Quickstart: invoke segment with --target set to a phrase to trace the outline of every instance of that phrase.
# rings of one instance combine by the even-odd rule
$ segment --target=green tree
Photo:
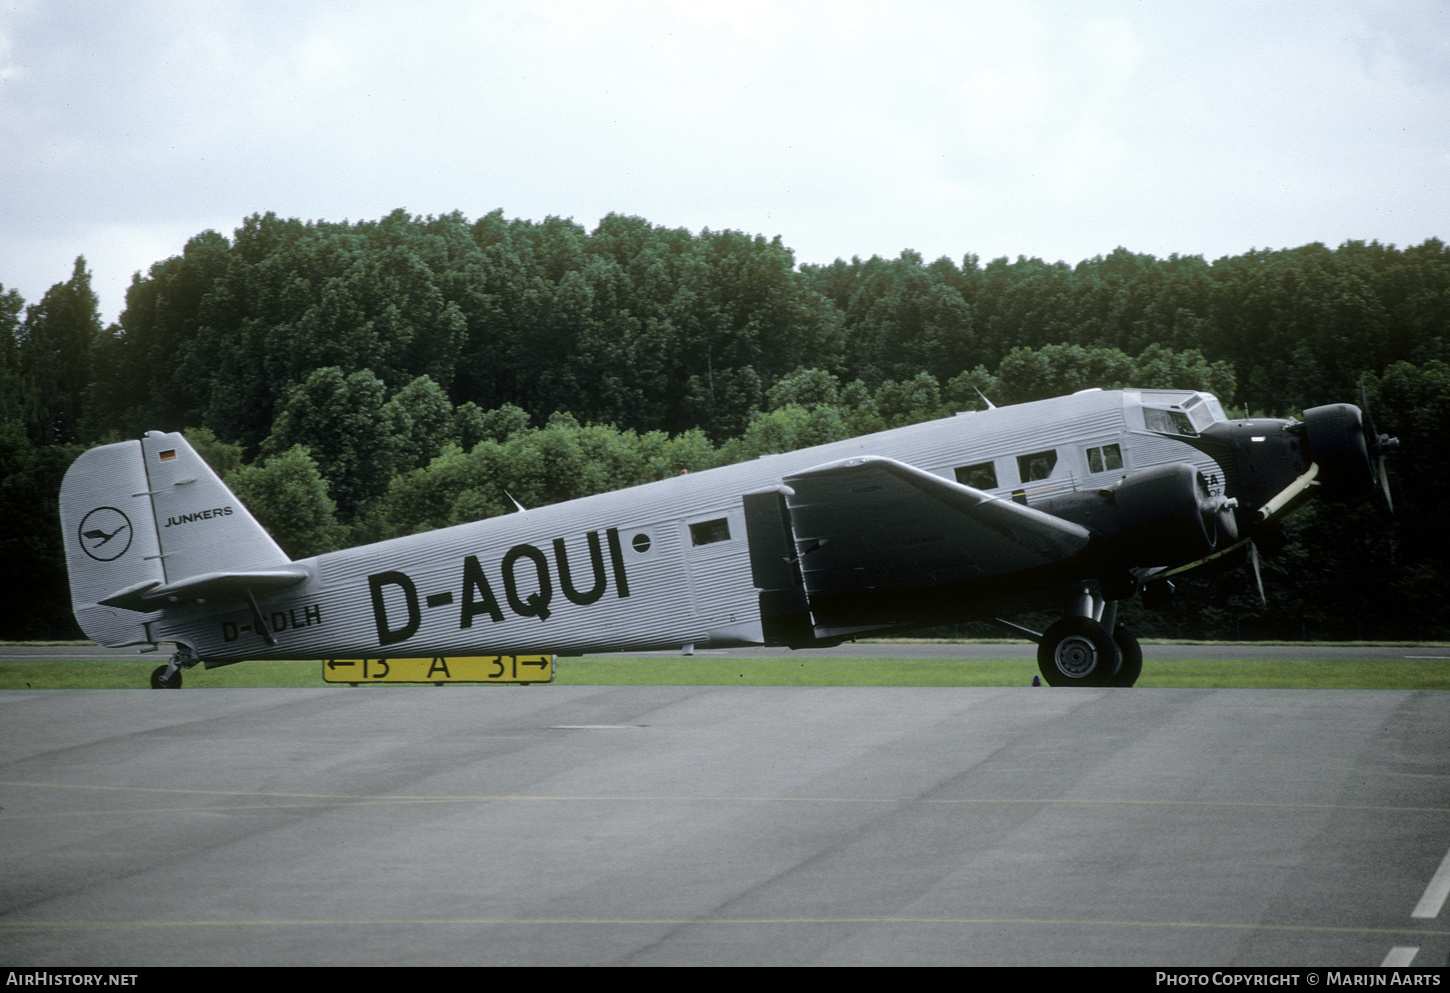
[[[285,451],[266,458],[259,464],[242,468],[226,479],[229,486],[290,557],[306,558],[334,550],[340,546],[344,533],[335,518],[336,505],[328,495],[328,486],[306,448],[296,444]]]
[[[0,592],[7,607],[0,615],[0,638],[72,638],[81,636],[71,614],[63,541],[59,525],[59,490],[65,471],[84,448],[78,445],[34,445],[19,420],[0,422],[0,565]]]
[[[898,427],[938,418],[948,413],[942,402],[940,386],[935,376],[923,371],[911,379],[900,383],[889,380],[883,383],[876,393],[874,406],[888,427]]]
[[[26,429],[33,442],[43,445],[81,440],[86,395],[92,383],[92,357],[101,336],[97,297],[90,287],[90,275],[83,256],[76,258],[71,278],[50,288],[39,303],[28,307],[19,337],[19,354],[22,383],[21,405]]]
[[[428,466],[394,477],[380,506],[377,538],[398,536],[496,516],[514,509],[502,486],[504,455],[503,445],[492,439],[485,439],[466,452],[457,446],[449,445]]]
[[[691,375],[682,408],[688,421],[704,429],[708,435],[721,440],[741,432],[760,403],[763,391],[761,379],[753,367],[747,365],[739,368],[709,369],[706,376]]]
[[[1198,349],[1174,351],[1155,343],[1148,346],[1134,361],[1134,369],[1127,384],[1143,388],[1170,389],[1191,389],[1212,393],[1226,403],[1236,395],[1236,380],[1232,364],[1226,361],[1208,362]]]
[[[244,464],[244,454],[241,446],[222,442],[209,427],[189,428],[184,431],[186,439],[217,475],[223,479],[240,470]]]
[[[211,332],[211,325],[226,325],[231,316],[217,299],[217,286],[225,279],[232,263],[228,238],[209,229],[189,239],[181,255],[152,264],[147,277],[134,276],[120,321],[103,340],[96,370],[96,415],[111,429],[133,437],[147,430],[170,430],[201,423],[208,408],[219,346],[226,343]]]
[[[1390,555],[1381,547],[1381,559],[1395,568],[1377,611],[1400,619],[1406,632],[1444,632],[1450,629],[1450,606],[1441,592],[1450,577],[1450,535],[1443,526],[1441,502],[1450,486],[1450,438],[1445,427],[1450,424],[1450,363],[1434,360],[1418,365],[1406,362],[1391,363],[1382,376],[1366,376],[1365,391],[1377,432],[1396,435],[1400,447],[1385,459],[1394,502],[1394,531],[1396,538]]]
[[[263,457],[280,454],[300,444],[306,444],[324,478],[344,520],[351,520],[366,503],[386,491],[397,457],[391,425],[384,411],[385,385],[367,369],[344,376],[340,367],[320,368],[291,391],[262,449]]]
[[[862,380],[858,378],[842,388],[840,395],[840,406],[848,434],[852,437],[886,429],[886,423],[878,411],[875,397]]]
[[[397,454],[396,468],[400,470],[418,468],[426,464],[439,454],[443,446],[455,438],[455,409],[440,386],[425,374],[417,378],[395,394],[384,406],[383,413],[393,437],[393,447]]]
[[[482,411],[470,401],[455,409],[454,436],[464,451],[471,451],[480,441],[487,440],[503,443],[516,434],[530,430],[530,416],[526,411],[512,404],[505,404],[493,410]]]
[[[974,411],[987,409],[989,403],[995,404],[1003,396],[1000,380],[983,366],[979,365],[972,369],[962,372],[947,382],[944,392],[945,403],[953,411]]]
[[[692,472],[702,471],[716,465],[718,458],[717,451],[702,430],[694,429],[671,437],[660,431],[651,431],[639,437],[639,448],[647,466],[647,478],[653,481]]]
[[[24,301],[18,292],[12,289],[7,291],[0,284],[0,423],[21,420],[24,385],[20,346],[21,325],[19,316],[24,307]]]
[[[821,405],[809,409],[795,404],[788,404],[783,407],[756,415],[740,437],[728,440],[719,450],[721,464],[744,461],[764,455],[794,451],[802,448],[845,439],[850,436],[840,411],[833,406]]]
[[[1035,349],[1024,347],[1015,348],[1004,357],[996,372],[1005,400],[998,402],[1015,403],[1045,399],[1092,387],[1115,388],[1128,384],[1135,370],[1132,359],[1116,348],[1087,348],[1073,344],[1058,344]]]
[[[774,410],[792,404],[808,408],[820,405],[835,405],[840,401],[841,385],[837,376],[819,368],[799,369],[777,381],[767,392],[767,409]]]

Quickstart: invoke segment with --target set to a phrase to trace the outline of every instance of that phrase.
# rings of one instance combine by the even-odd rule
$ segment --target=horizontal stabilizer
[[[303,581],[308,577],[307,571],[298,565],[280,568],[243,572],[202,574],[172,583],[142,583],[118,592],[99,601],[102,605],[144,612],[157,609],[166,603],[184,599],[246,599],[249,593],[255,596],[266,595],[283,590]]]

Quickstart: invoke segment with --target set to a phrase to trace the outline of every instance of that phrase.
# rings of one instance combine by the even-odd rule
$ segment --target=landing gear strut
[[[167,665],[159,666],[151,673],[150,686],[154,689],[182,688],[182,681],[181,669],[193,667],[202,661],[189,646],[179,645]]]

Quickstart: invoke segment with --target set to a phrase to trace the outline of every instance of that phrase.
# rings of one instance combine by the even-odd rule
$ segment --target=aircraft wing
[[[863,457],[827,464],[783,479],[793,493],[786,496],[806,593],[812,597],[927,588],[1016,573],[1055,564],[1084,549],[1091,537],[1084,527],[884,457]]]

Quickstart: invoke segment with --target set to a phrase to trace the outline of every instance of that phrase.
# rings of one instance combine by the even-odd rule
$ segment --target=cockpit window
[[[1143,412],[1146,426],[1150,431],[1192,437],[1198,435],[1189,417],[1185,412],[1174,409],[1164,409],[1144,407]]]
[[[1205,402],[1203,397],[1195,395],[1187,400],[1183,405],[1195,430],[1202,431],[1215,420],[1215,413],[1211,405]],[[1220,413],[1219,419],[1223,419]]]

